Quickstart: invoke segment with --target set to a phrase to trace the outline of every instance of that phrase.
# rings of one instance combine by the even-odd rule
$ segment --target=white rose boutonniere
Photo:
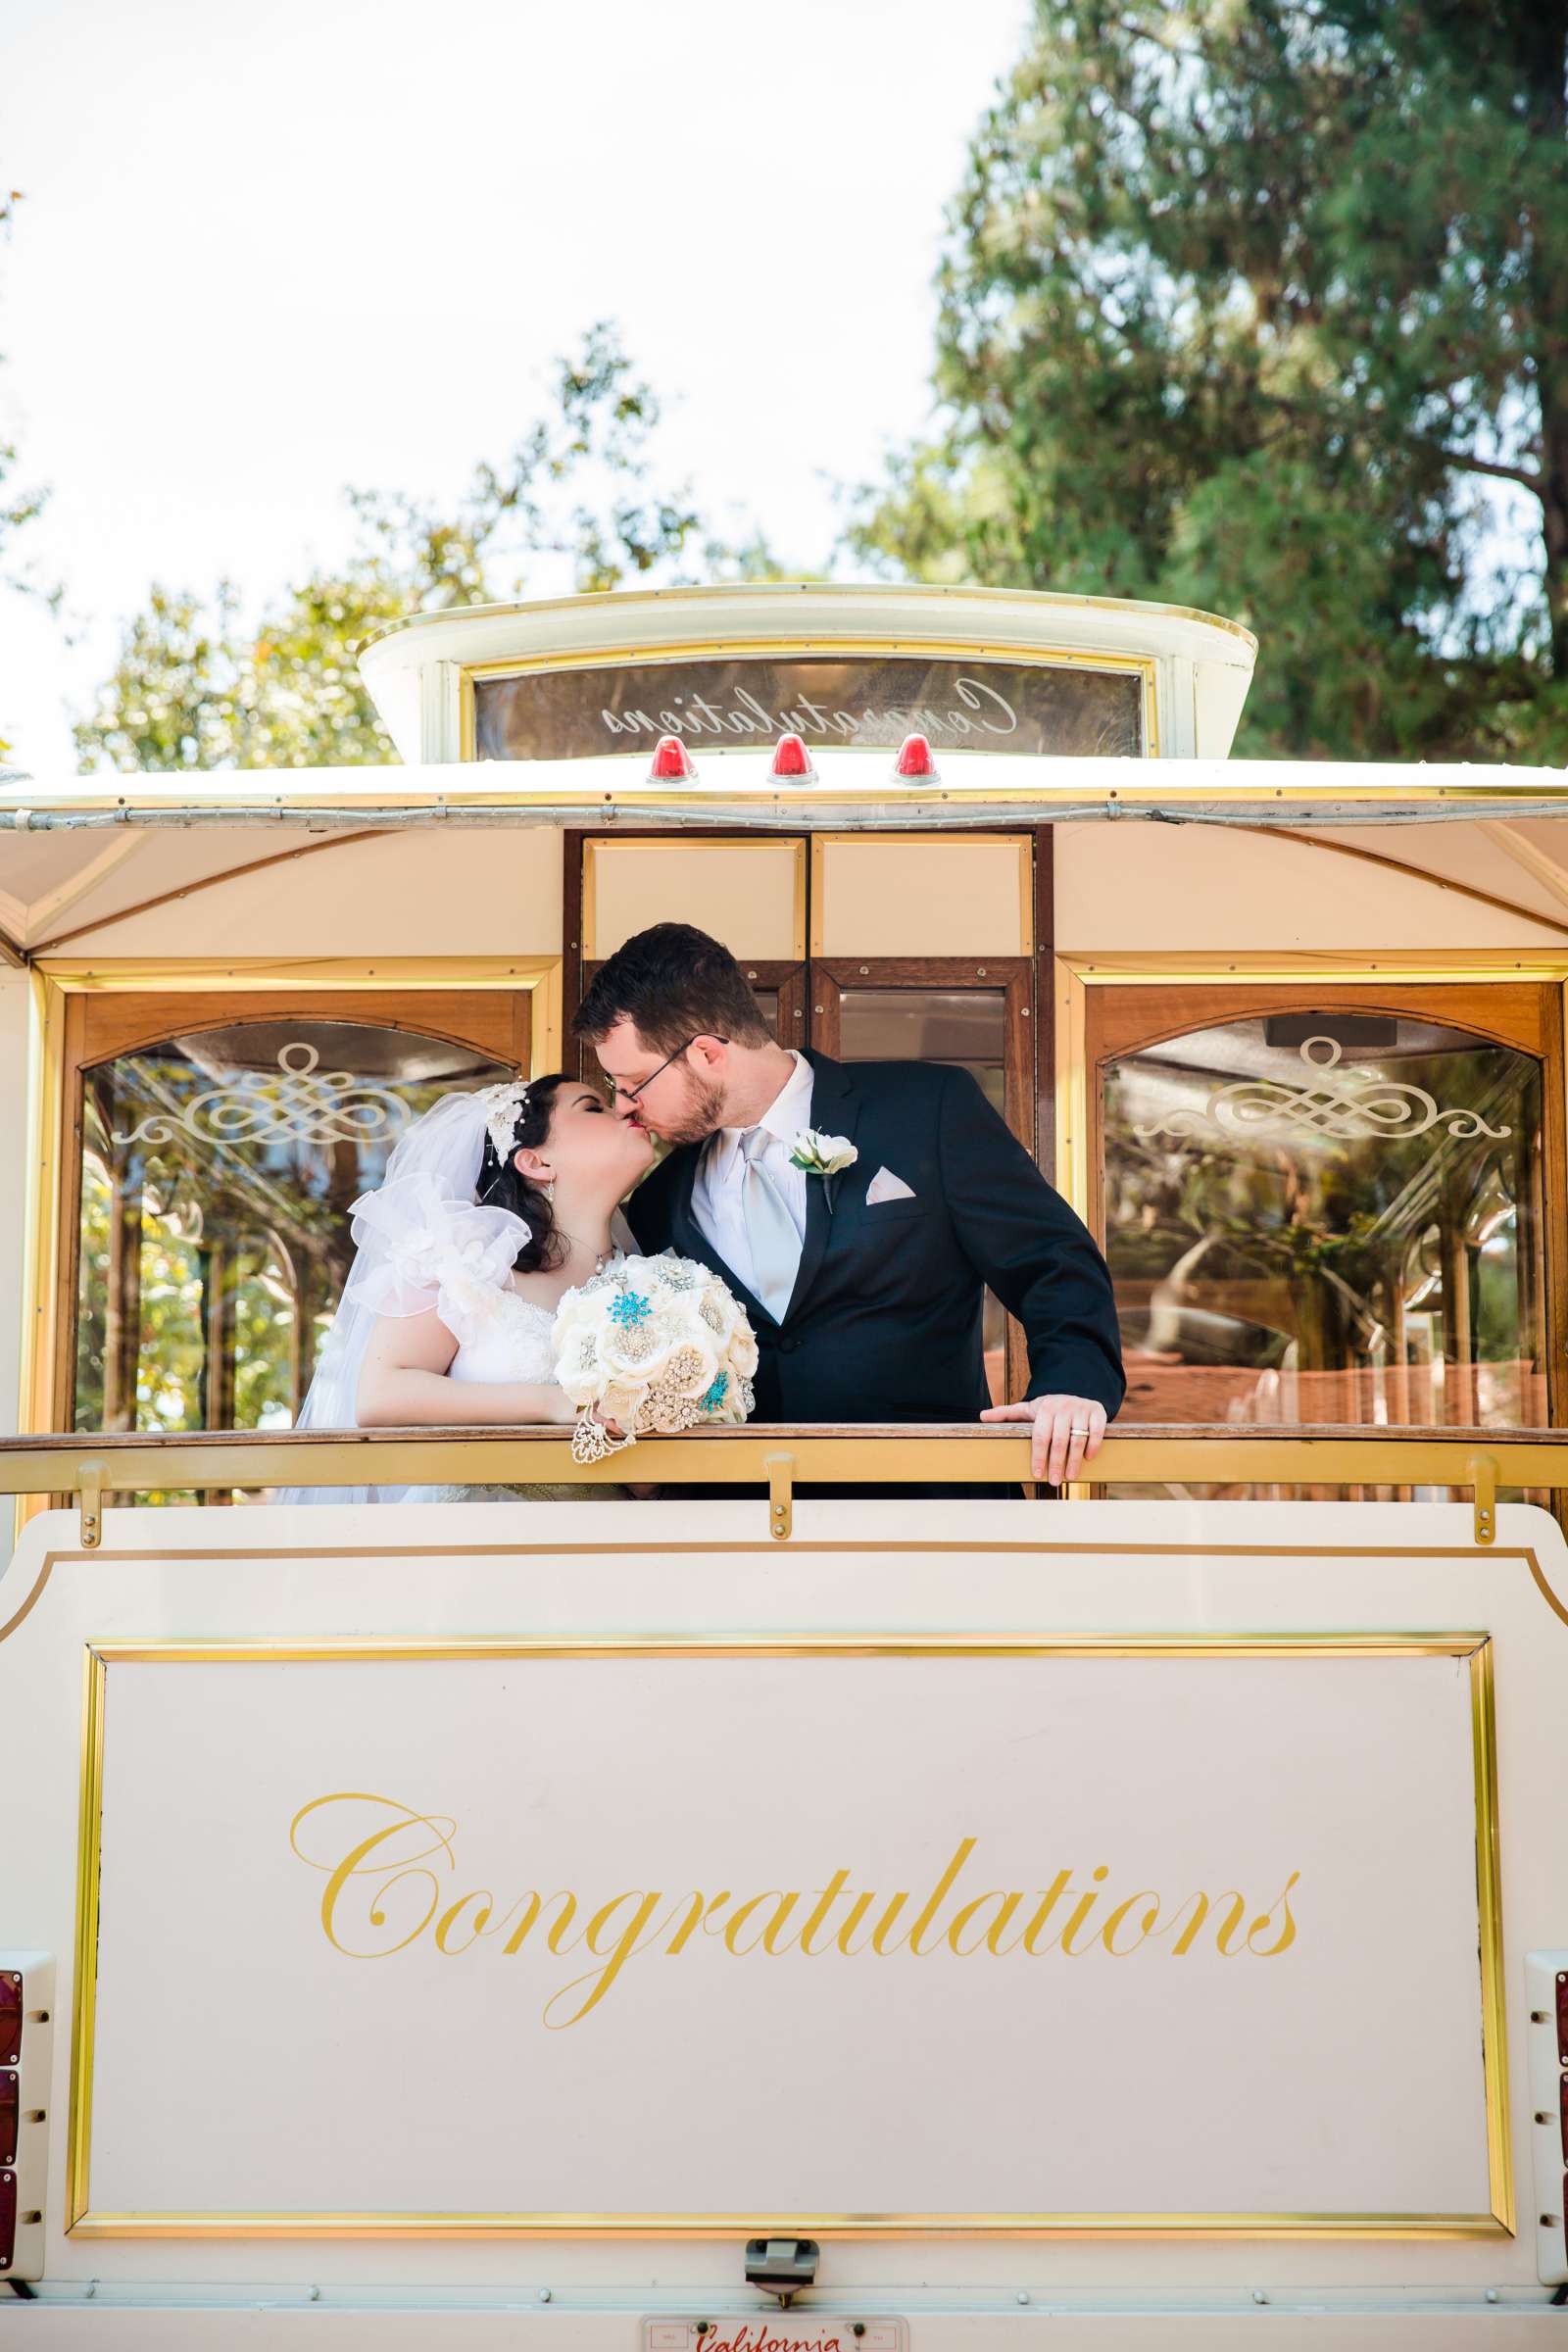
[[[856,1163],[858,1156],[858,1151],[848,1138],[808,1129],[796,1135],[790,1157],[791,1164],[808,1175],[826,1178],[840,1174]]]
[[[807,1128],[796,1136],[790,1158],[791,1164],[822,1182],[825,1204],[829,1214],[833,1211],[838,1181],[842,1174],[856,1163],[858,1157],[858,1150],[848,1138]]]

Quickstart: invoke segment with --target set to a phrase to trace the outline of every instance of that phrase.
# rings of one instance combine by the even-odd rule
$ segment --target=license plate
[[[903,2320],[885,2317],[844,2318],[808,2311],[716,2318],[662,2317],[643,2320],[643,2352],[907,2352],[907,2337]]]

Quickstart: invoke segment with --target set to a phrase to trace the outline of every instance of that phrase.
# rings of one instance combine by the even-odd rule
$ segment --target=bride
[[[298,1423],[300,1429],[569,1424],[576,1412],[556,1379],[551,1335],[558,1304],[631,1243],[616,1204],[647,1171],[655,1146],[646,1131],[613,1115],[598,1092],[560,1072],[445,1098],[411,1127],[392,1152],[382,1184],[353,1203],[355,1260]],[[288,1490],[286,1500],[453,1499],[485,1495],[485,1488],[383,1488]],[[500,1491],[578,1498],[608,1491],[574,1486]]]

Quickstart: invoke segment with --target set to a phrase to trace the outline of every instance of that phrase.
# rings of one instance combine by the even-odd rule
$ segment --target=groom
[[[846,1065],[775,1045],[736,959],[717,942],[690,926],[665,922],[632,937],[600,970],[576,1014],[574,1032],[594,1045],[621,1114],[676,1147],[631,1198],[626,1210],[639,1249],[695,1256],[723,1276],[748,1309],[758,1339],[757,1414],[761,1421],[892,1422],[1028,1420],[1032,1425],[1031,1476],[1060,1487],[1092,1460],[1125,1391],[1109,1273],[1093,1240],[963,1069],[922,1061]],[[980,1336],[986,1284],[1025,1328],[1031,1372],[1027,1401],[989,1408]],[[796,1167],[796,1141],[810,1129],[823,1141],[822,1163],[849,1157],[836,1174]]]

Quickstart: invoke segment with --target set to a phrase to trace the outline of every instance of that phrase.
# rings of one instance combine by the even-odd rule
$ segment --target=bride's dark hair
[[[505,1158],[498,1154],[493,1141],[487,1135],[475,1194],[478,1204],[506,1208],[526,1221],[531,1235],[514,1259],[515,1271],[551,1270],[563,1262],[567,1252],[544,1188],[516,1168],[514,1157],[519,1148],[538,1150],[548,1141],[556,1093],[564,1085],[573,1083],[564,1071],[527,1081],[527,1093]]]

